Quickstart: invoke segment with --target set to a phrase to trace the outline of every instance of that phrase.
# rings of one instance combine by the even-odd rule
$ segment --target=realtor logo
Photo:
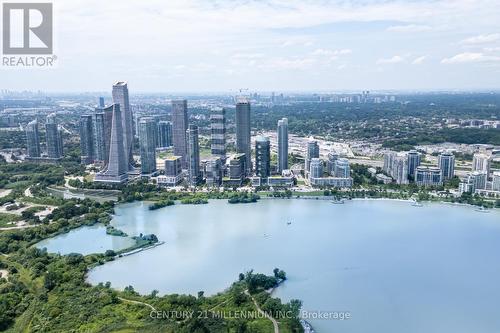
[[[53,8],[52,3],[3,3],[3,23],[3,55],[41,55],[53,53]]]

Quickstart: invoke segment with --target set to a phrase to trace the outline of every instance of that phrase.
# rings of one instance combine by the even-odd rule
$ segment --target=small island
[[[195,198],[186,198],[181,200],[181,204],[208,204],[208,200],[204,198],[199,198],[193,197]]]
[[[241,203],[252,203],[256,202],[260,200],[260,196],[256,194],[252,193],[242,192],[241,193],[237,193],[232,195],[228,200],[228,203],[232,204]]]
[[[175,204],[176,203],[172,200],[162,200],[155,202],[147,208],[150,210],[156,210],[167,206],[171,206]]]
[[[128,237],[128,234],[110,225],[107,225],[106,228],[106,234],[114,236],[124,237]]]

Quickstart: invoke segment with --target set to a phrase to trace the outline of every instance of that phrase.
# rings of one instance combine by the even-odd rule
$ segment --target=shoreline
[[[452,205],[463,206],[474,208],[479,208],[483,206],[481,206],[465,203],[456,202],[452,202],[444,200],[420,200],[420,201],[412,199],[403,199],[380,197],[361,197],[357,198],[343,198],[344,202],[355,201],[392,201],[413,203],[415,201],[422,203],[431,203]],[[296,195],[289,198],[277,197],[261,197],[261,199],[274,199],[289,200],[293,199],[304,200],[334,200],[336,196],[296,196]],[[495,211],[500,209],[497,207],[485,208],[490,211]]]

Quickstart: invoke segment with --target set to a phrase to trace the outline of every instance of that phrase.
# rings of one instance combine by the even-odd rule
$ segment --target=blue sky
[[[0,69],[0,89],[63,91],[107,91],[115,80],[127,80],[131,90],[138,92],[176,92],[235,91],[240,88],[248,88],[252,91],[312,91],[375,90],[500,89],[500,7],[497,0],[442,0],[400,1],[385,0],[343,1],[272,0],[262,1],[154,0],[150,1],[98,0],[55,0],[55,52],[58,57],[56,68],[39,70]]]

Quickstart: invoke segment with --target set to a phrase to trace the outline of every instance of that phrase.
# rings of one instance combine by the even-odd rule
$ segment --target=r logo
[[[3,3],[3,54],[53,54],[53,8],[52,3]]]

